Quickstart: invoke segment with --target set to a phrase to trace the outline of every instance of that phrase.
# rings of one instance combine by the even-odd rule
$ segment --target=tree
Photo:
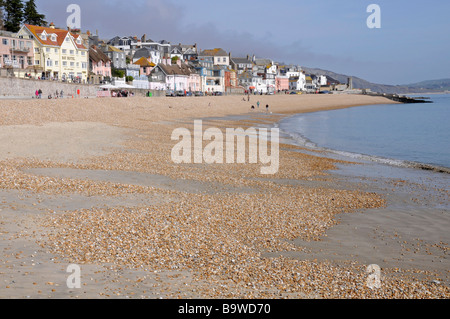
[[[44,26],[48,24],[45,20],[45,15],[41,14],[39,14],[36,7],[35,0],[28,0],[25,5],[23,22],[29,24],[39,26]]]
[[[121,78],[125,77],[125,72],[122,70],[117,69],[113,68],[112,69],[112,76],[115,77]]]
[[[3,12],[4,1],[2,0],[0,0],[0,30],[4,30],[4,10]]]
[[[3,7],[5,12],[4,17],[5,15],[4,22],[4,28],[8,31],[15,32],[19,32],[23,18],[24,13],[23,12],[24,6],[21,0],[8,0],[3,2]]]

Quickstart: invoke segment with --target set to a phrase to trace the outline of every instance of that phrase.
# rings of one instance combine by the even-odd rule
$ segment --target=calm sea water
[[[345,156],[365,158],[397,165],[418,163],[441,167],[450,168],[450,94],[445,95],[428,95],[434,103],[430,104],[410,104],[366,106],[330,111],[302,114],[283,120],[279,125],[280,129],[292,137],[300,144],[314,148],[327,149]]]

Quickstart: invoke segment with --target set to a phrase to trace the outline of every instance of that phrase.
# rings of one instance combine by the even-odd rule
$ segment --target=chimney
[[[55,26],[53,22],[51,22],[49,26],[49,28],[54,29],[55,29]]]

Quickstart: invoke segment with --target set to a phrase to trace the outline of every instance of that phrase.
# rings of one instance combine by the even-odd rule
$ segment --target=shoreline
[[[240,97],[172,99],[151,99],[139,98],[108,100],[45,101],[0,103],[0,127],[5,130],[7,138],[14,140],[17,126],[36,132],[29,139],[31,144],[44,135],[46,143],[41,145],[39,155],[27,145],[12,145],[0,163],[0,249],[3,262],[0,267],[5,279],[0,285],[0,298],[155,298],[257,298],[261,299],[282,298],[447,298],[450,294],[447,283],[429,285],[430,280],[440,280],[435,274],[419,271],[419,275],[406,269],[394,270],[389,263],[383,264],[383,290],[373,291],[365,287],[365,262],[351,257],[343,264],[317,260],[320,254],[311,253],[304,259],[266,255],[286,251],[292,254],[307,253],[296,241],[300,239],[312,244],[338,226],[336,218],[384,208],[386,203],[382,195],[361,184],[357,177],[339,181],[335,174],[340,166],[361,167],[356,163],[327,159],[319,152],[309,156],[302,147],[283,144],[280,151],[282,162],[278,175],[262,179],[257,165],[174,165],[170,160],[170,151],[174,144],[169,138],[174,128],[192,126],[192,119],[205,119],[205,127],[228,127],[259,124],[268,125],[296,112],[342,108],[347,105],[391,104],[383,99],[356,97],[261,97],[261,105],[270,104],[271,114],[251,111],[250,106],[260,99],[252,97],[250,103],[242,101]],[[84,284],[80,290],[67,290],[65,267],[74,263],[82,266]],[[69,145],[74,137],[83,141],[83,153]],[[440,248],[433,247],[433,257],[441,260]],[[70,132],[70,137],[60,140],[64,131]],[[384,190],[396,187],[391,180]],[[104,132],[101,136],[95,127]]]
[[[322,147],[318,146],[303,135],[299,135],[304,142],[300,142],[289,132],[282,130],[282,133],[290,139],[298,146],[308,148],[312,151],[319,151],[326,152],[330,158],[338,158],[352,160],[365,161],[405,168],[412,168],[420,170],[431,171],[438,173],[450,174],[450,167],[448,167],[436,164],[432,164],[401,159],[384,157],[369,154],[355,153],[347,151]],[[300,115],[305,113],[298,113],[292,116]],[[275,127],[279,127],[280,122],[279,121]],[[283,118],[283,120],[290,118],[290,116]],[[317,111],[321,113],[325,111]]]
[[[442,282],[450,288],[450,273],[447,267],[446,247],[434,252],[440,257],[428,258],[419,254],[420,247],[427,247],[425,243],[436,235],[434,231],[442,235],[450,224],[450,219],[440,220],[446,227],[438,230],[434,229],[436,220],[430,220],[428,226],[422,225],[422,239],[412,237],[407,228],[417,228],[417,221],[407,222],[431,213],[437,220],[449,207],[449,203],[445,199],[448,194],[446,182],[434,180],[433,174],[450,173],[450,169],[427,164],[404,161],[405,166],[390,163],[374,161],[370,155],[370,159],[358,158],[351,158],[328,149],[317,149],[298,144],[292,136],[284,136],[285,142],[280,142],[280,146],[297,145],[300,153],[320,152],[316,156],[348,161],[351,163],[341,164],[335,169],[328,171],[329,176],[301,183],[288,180],[274,180],[275,183],[284,184],[316,186],[320,185],[332,188],[354,189],[358,187],[367,191],[381,194],[389,200],[385,208],[367,209],[352,213],[337,214],[336,218],[340,222],[332,227],[317,241],[306,241],[299,239],[292,241],[297,246],[309,252],[274,252],[266,254],[267,258],[284,257],[300,260],[309,260],[314,252],[316,260],[344,264],[353,258],[364,264],[379,264],[382,268],[419,269],[425,273],[432,269],[438,270]],[[421,192],[421,200],[411,199],[409,192],[415,188]],[[373,232],[383,233],[382,240],[374,240],[364,233],[369,234]],[[267,119],[257,117],[261,122],[261,127],[278,126],[279,121],[267,125]],[[364,229],[355,234],[358,240],[346,235],[358,229]],[[308,111],[292,114],[283,114],[282,119],[312,111]],[[340,109],[332,107],[328,109],[315,110],[311,112],[319,112]],[[397,222],[392,223],[391,214],[399,215]],[[366,170],[376,172],[366,175],[362,172]],[[450,236],[439,243],[446,243],[450,241]],[[339,157],[330,156],[330,151]],[[444,206],[439,205],[441,201],[446,202]],[[413,254],[409,253],[412,249],[416,249]],[[417,248],[412,243],[417,241]],[[387,251],[383,246],[390,246]],[[400,238],[408,239],[408,243]],[[226,116],[223,120],[230,120]],[[374,245],[370,249],[366,246]],[[240,121],[246,122],[246,118]],[[357,246],[351,246],[358,242]],[[366,225],[367,220],[370,226]]]

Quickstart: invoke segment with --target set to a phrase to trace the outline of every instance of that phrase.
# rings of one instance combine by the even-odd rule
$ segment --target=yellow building
[[[52,23],[49,27],[42,27],[25,24],[18,33],[19,37],[25,39],[34,39],[34,65],[42,69],[42,77],[49,79],[72,82],[86,83],[88,78],[89,58],[89,50],[85,46],[80,34],[75,34],[67,30],[60,29],[56,29]]]

